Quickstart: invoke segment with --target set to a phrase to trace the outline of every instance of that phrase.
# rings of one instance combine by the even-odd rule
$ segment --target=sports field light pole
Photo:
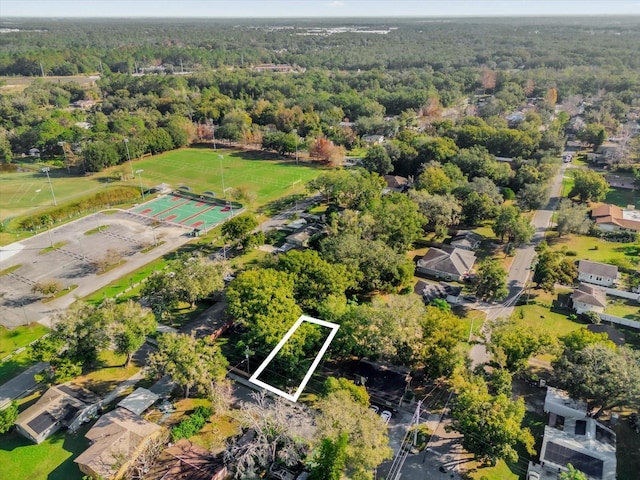
[[[139,178],[140,189],[143,201],[144,201],[145,197],[142,182],[142,174],[144,171],[143,169],[139,169],[134,172],[137,174],[138,174]]]
[[[221,179],[223,194],[225,197],[225,201],[226,199],[226,192],[224,184],[224,178],[222,161],[223,159],[223,155],[218,154],[220,168],[221,174]]]
[[[123,141],[125,145],[127,157],[131,169],[132,175],[135,178],[134,170],[132,164],[128,147],[129,140],[128,138],[124,138]]]
[[[50,169],[50,167],[44,167],[43,169],[42,167],[42,172],[46,174],[50,188],[52,196],[54,206],[57,206],[57,203],[52,185],[52,183],[49,175]]]

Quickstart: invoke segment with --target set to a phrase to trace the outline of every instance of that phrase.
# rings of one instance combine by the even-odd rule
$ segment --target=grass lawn
[[[640,209],[640,195],[637,190],[633,190],[618,188],[611,188],[602,202],[609,204],[613,204],[625,208],[629,205],[634,205],[636,209]]]
[[[608,304],[604,313],[637,321],[640,320],[640,305],[636,302],[632,300],[628,300],[611,296],[608,296]]]
[[[47,332],[47,328],[37,323],[32,323],[28,326],[23,326],[10,330],[0,326],[0,359],[17,349],[26,346],[33,341],[39,338]]]
[[[568,251],[572,251],[576,252],[575,260],[584,259],[588,259],[592,261],[615,264],[619,266],[625,266],[628,268],[638,268],[634,261],[633,255],[629,255],[632,249],[627,249],[635,244],[627,243],[608,242],[598,238],[582,235],[575,235],[571,234],[558,238],[557,232],[551,232],[546,236],[546,241],[553,250]]]
[[[517,318],[523,318],[527,324],[534,326],[539,329],[543,329],[554,335],[559,336],[565,335],[585,325],[577,321],[570,320],[567,315],[553,311],[549,308],[541,305],[530,304],[515,307],[514,314]]]
[[[221,450],[225,448],[227,439],[232,436],[239,434],[241,432],[239,424],[232,417],[226,416],[212,416],[210,420],[201,430],[198,434],[190,438],[191,441],[209,450]]]
[[[83,475],[73,460],[89,446],[89,441],[83,437],[89,427],[87,426],[82,427],[77,433],[66,435],[64,431],[59,431],[39,445],[34,444],[14,431],[0,436],[0,478],[7,479],[52,480],[81,480]]]
[[[135,374],[141,368],[132,362],[129,367],[124,368],[125,356],[116,355],[113,351],[107,350],[100,353],[98,358],[99,364],[97,369],[75,379],[74,383],[81,385],[101,396],[109,392],[120,383]]]
[[[323,172],[321,168],[305,163],[297,165],[294,159],[285,160],[259,151],[246,151],[233,149],[185,148],[134,161],[136,169],[143,169],[142,182],[148,188],[165,182],[176,188],[187,184],[194,192],[215,191],[218,197],[223,197],[223,183],[225,188],[245,188],[255,195],[255,205],[248,205],[249,208],[267,203],[283,196],[298,193],[304,193],[306,183]],[[40,165],[25,165],[25,171],[15,172],[3,172],[0,176],[3,194],[0,198],[0,218],[11,218],[43,210],[52,204],[51,192],[45,176],[40,172]],[[111,181],[119,176],[119,172],[128,170],[122,164],[96,174],[85,176],[69,176],[64,168],[52,168],[50,172],[52,185],[58,204],[68,202],[113,186],[138,186],[138,179],[123,181]],[[0,237],[0,243],[5,244],[16,241],[29,235],[3,233]]]

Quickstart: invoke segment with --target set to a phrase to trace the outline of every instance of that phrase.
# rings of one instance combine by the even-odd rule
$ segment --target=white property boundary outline
[[[340,327],[338,324],[333,323],[302,315],[298,319],[285,335],[274,349],[248,380],[252,383],[293,402],[297,402],[297,400],[302,393],[307,384]],[[302,381],[296,389],[295,395],[290,394],[257,379],[265,369],[299,327],[304,321],[332,329],[315,358],[311,366]]]

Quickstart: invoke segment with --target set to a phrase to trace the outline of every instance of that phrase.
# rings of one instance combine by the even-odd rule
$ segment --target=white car
[[[392,414],[391,412],[387,410],[383,410],[381,414],[380,415],[382,419],[385,424],[388,424],[392,416]]]
[[[379,410],[379,407],[375,405],[370,405],[369,409],[373,411],[376,414],[378,414]]]

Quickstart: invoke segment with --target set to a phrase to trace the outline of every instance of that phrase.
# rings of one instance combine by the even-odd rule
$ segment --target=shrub
[[[172,441],[177,441],[183,438],[190,438],[199,432],[212,414],[212,412],[210,408],[199,406],[194,412],[194,413],[174,427],[171,433]]]
[[[569,250],[565,252],[565,254],[566,256],[575,257],[577,256],[577,252],[572,250]]]

